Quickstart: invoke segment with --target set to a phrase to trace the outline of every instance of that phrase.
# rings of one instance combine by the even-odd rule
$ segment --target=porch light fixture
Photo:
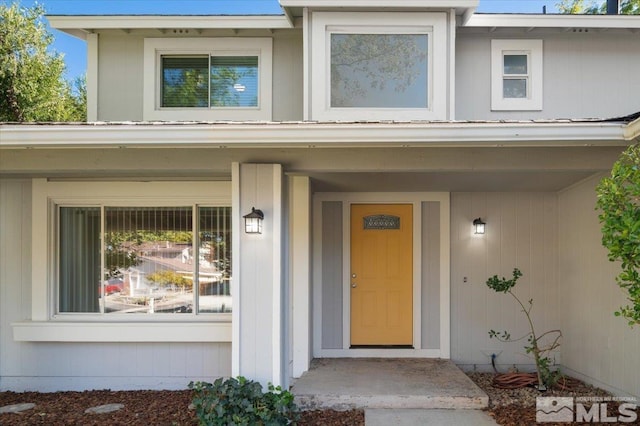
[[[262,222],[264,218],[264,215],[262,211],[253,207],[252,208],[251,212],[243,217],[245,221],[245,232],[249,234],[262,234]]]
[[[474,229],[474,233],[477,234],[485,234],[486,223],[482,221],[482,218],[478,218],[473,221]]]

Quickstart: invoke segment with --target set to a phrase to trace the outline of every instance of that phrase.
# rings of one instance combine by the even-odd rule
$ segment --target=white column
[[[233,260],[232,372],[234,376],[241,375],[253,380],[260,381],[265,387],[268,382],[278,385],[283,382],[282,372],[283,358],[282,332],[283,328],[282,317],[282,167],[276,164],[234,164],[232,168],[233,194],[233,229],[234,233]],[[250,212],[252,207],[263,211],[264,217],[262,234],[245,234],[243,216]]]

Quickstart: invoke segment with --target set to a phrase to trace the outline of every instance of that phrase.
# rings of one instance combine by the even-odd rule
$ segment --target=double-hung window
[[[542,40],[492,40],[492,110],[542,110]]]
[[[446,119],[447,95],[447,51],[446,13],[383,13],[367,12],[353,13],[313,12],[312,17],[311,120],[351,120],[386,119],[399,120]]]
[[[144,118],[148,120],[271,120],[271,94],[272,40],[268,38],[152,38],[145,41]]]

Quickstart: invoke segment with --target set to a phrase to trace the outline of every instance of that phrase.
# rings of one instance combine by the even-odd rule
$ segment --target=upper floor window
[[[144,120],[271,120],[271,92],[272,40],[267,38],[165,38],[163,39],[145,39],[145,75]]]
[[[202,56],[162,55],[161,60],[161,107],[207,107],[211,108],[238,107],[258,107],[258,72],[259,56]]]
[[[311,91],[312,103],[311,118],[315,120],[420,119],[446,119],[447,93],[447,58],[446,13],[350,13],[314,12],[312,18],[312,44]]]
[[[492,110],[542,110],[542,40],[492,40]]]
[[[330,90],[331,108],[428,108],[428,50],[429,34],[378,34],[332,33],[330,47],[331,51]]]

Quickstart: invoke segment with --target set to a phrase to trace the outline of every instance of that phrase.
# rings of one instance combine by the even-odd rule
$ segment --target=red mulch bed
[[[194,410],[188,410],[192,397],[192,391],[116,391],[102,390],[100,391],[41,393],[31,392],[20,393],[8,392],[0,392],[0,407],[21,403],[36,403],[35,408],[19,413],[10,413],[0,414],[0,426],[18,425],[27,425],[68,426],[72,425],[95,426],[139,425],[143,426],[154,425],[163,426],[198,425]],[[302,413],[299,425],[360,426],[364,426],[364,413],[360,410],[341,412],[330,410],[317,410]],[[116,412],[105,414],[86,414],[85,410],[91,407],[113,403],[124,404],[124,408]]]

